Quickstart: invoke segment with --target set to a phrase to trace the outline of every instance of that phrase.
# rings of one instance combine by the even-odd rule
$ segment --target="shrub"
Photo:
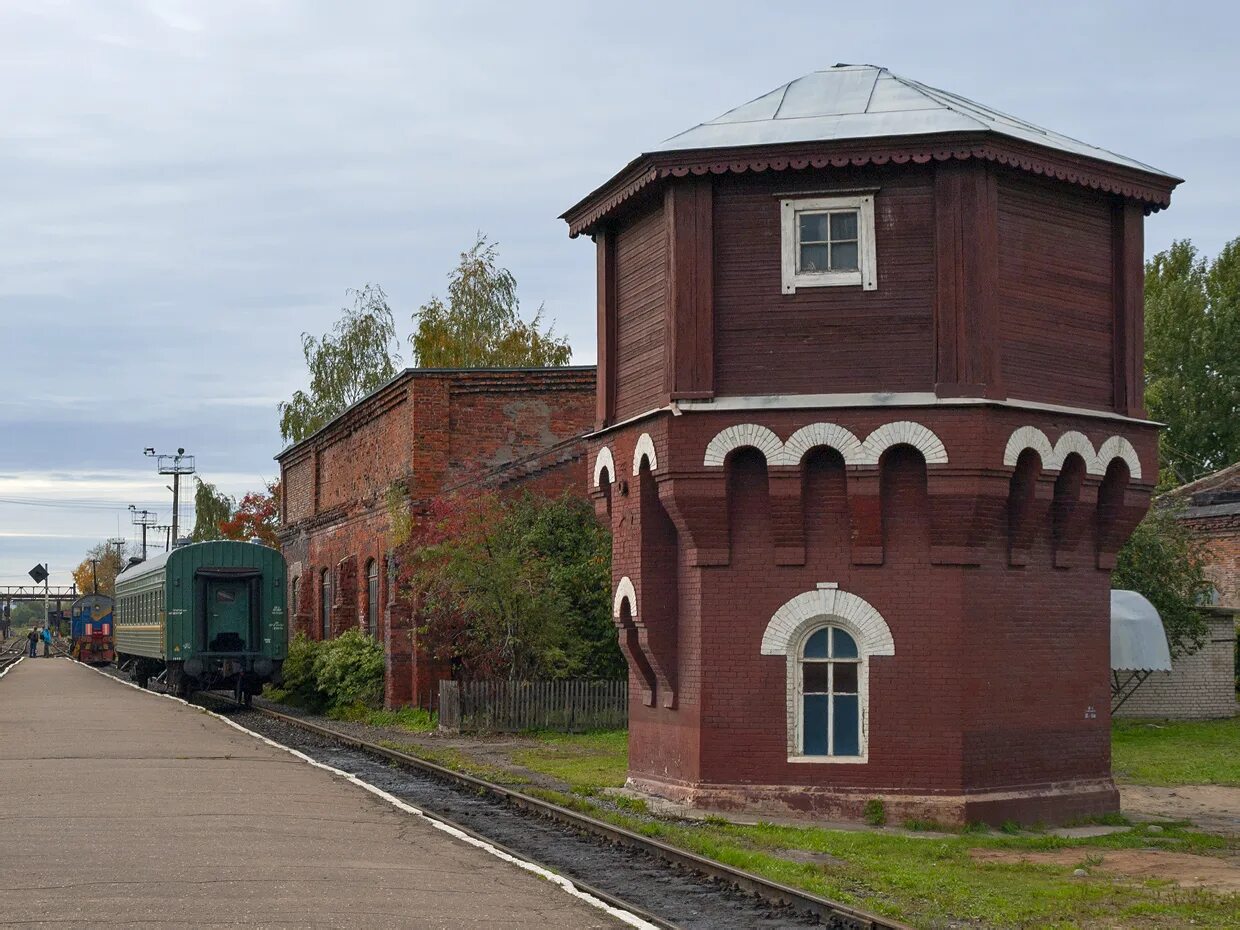
[[[872,826],[882,826],[887,822],[887,817],[884,800],[875,798],[866,802],[863,811],[863,816],[866,823]]]
[[[299,632],[290,644],[287,657],[282,666],[282,688],[286,695],[286,701],[291,704],[313,710],[320,710],[327,701],[318,687],[315,671],[315,663],[322,644]]]
[[[382,647],[375,640],[358,630],[349,630],[335,638],[319,644],[313,662],[314,685],[330,707],[340,707],[359,703],[371,707],[377,707],[382,703],[384,684],[384,659]]]

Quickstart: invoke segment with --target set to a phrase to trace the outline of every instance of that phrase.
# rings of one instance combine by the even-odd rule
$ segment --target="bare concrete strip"
[[[200,709],[139,693],[66,660],[22,662],[0,685],[0,779],[10,806],[0,824],[0,926],[82,926],[435,927],[615,927],[620,921],[552,883],[456,839],[423,820],[236,729]]]

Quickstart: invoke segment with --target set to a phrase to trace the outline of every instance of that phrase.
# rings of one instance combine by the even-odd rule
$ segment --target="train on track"
[[[161,678],[171,692],[185,697],[190,691],[231,689],[238,700],[248,704],[250,696],[268,682],[279,682],[287,647],[285,589],[286,564],[280,551],[253,542],[211,541],[183,546],[127,568],[117,577],[115,621],[116,662],[143,688],[153,678]]]
[[[95,593],[77,598],[70,607],[70,638],[69,653],[74,659],[90,665],[108,665],[114,660],[114,603],[113,598]]]

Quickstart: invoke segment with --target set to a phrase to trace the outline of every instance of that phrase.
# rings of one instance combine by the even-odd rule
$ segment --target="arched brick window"
[[[379,575],[377,561],[372,558],[366,564],[367,592],[367,627],[369,635],[373,638],[378,638],[379,588]]]
[[[861,680],[863,669],[857,642],[849,632],[838,626],[826,625],[813,630],[804,640],[799,657],[800,696],[800,753],[808,757],[858,757],[862,755],[862,735]]]
[[[320,606],[321,638],[325,640],[331,637],[331,616],[332,586],[330,570],[325,568],[321,573],[321,602]]]
[[[288,606],[287,613],[290,617],[294,616],[298,610],[299,576],[294,576],[291,581],[290,588],[290,602]]]

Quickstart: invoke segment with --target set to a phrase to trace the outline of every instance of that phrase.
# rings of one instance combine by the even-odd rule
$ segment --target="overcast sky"
[[[1169,210],[1146,222],[1149,253],[1188,236],[1208,255],[1240,232],[1240,200],[1234,170],[1240,150],[1240,71],[1234,46],[1240,23],[1234,4],[1041,2],[1029,4],[827,3],[417,3],[410,0],[146,0],[3,0],[0,4],[0,476],[0,584],[20,583],[34,562],[49,561],[55,583],[65,583],[87,546],[112,535],[132,536],[126,505],[149,506],[167,522],[170,496],[141,449],[187,447],[204,476],[237,495],[275,476],[279,441],[275,404],[304,382],[298,334],[330,327],[350,288],[375,282],[386,288],[405,334],[410,313],[436,291],[478,229],[496,239],[529,310],[541,303],[570,340],[578,363],[594,362],[593,250],[587,241],[570,241],[557,215],[648,146],[809,71],[841,62],[872,62],[1186,177]]]

